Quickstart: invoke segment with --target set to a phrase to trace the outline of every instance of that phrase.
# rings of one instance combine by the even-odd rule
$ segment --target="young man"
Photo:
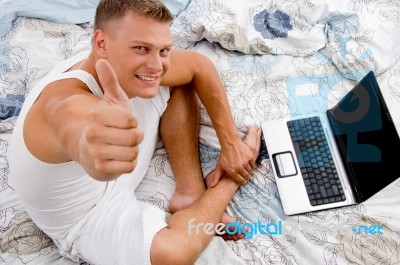
[[[92,264],[149,264],[151,259],[152,264],[192,264],[211,239],[212,235],[201,232],[197,235],[188,233],[188,221],[194,218],[199,223],[218,223],[227,205],[238,187],[250,178],[258,152],[260,131],[254,128],[250,129],[245,144],[239,137],[236,131],[223,87],[211,62],[199,54],[187,51],[172,51],[169,27],[172,17],[168,10],[157,0],[104,0],[99,3],[96,13],[92,50],[87,53],[81,53],[57,65],[31,92],[24,105],[14,131],[10,162],[12,181],[21,200],[35,223],[52,238],[62,254],[75,260],[82,259]],[[157,208],[137,200],[133,192],[145,175],[155,148],[161,115],[162,119],[160,131],[168,153],[177,182],[177,191],[172,202],[176,211],[165,224],[165,214]],[[213,187],[204,191],[197,150],[198,120],[193,87],[210,114],[222,147],[218,168],[228,174],[215,173]],[[167,104],[170,94],[169,87],[174,87],[171,98]]]

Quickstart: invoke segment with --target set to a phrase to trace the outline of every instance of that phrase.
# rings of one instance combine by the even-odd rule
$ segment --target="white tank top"
[[[88,57],[89,52],[82,52],[60,63],[33,88],[25,101],[13,132],[10,155],[10,180],[24,206],[35,223],[53,239],[66,240],[72,230],[76,230],[85,223],[91,211],[108,192],[115,182],[100,182],[90,177],[79,164],[73,161],[60,164],[51,164],[40,161],[29,152],[23,140],[23,124],[28,111],[46,85],[56,80],[71,78],[79,79],[87,85],[93,94],[102,97],[103,93],[93,76],[83,70],[66,71],[74,65]],[[143,178],[149,166],[158,138],[158,128],[160,118],[166,108],[169,97],[169,88],[161,87],[157,96],[151,99],[132,98],[133,110],[138,120],[138,127],[144,131],[144,140],[139,146],[139,153],[137,166],[133,172],[117,179],[118,183],[127,181],[134,190]],[[69,242],[75,240],[71,238]]]

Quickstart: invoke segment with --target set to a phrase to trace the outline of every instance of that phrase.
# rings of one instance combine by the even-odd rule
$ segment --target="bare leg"
[[[196,200],[204,193],[205,189],[200,163],[198,146],[199,128],[199,110],[195,90],[190,87],[183,87],[175,87],[172,92],[167,108],[161,120],[160,127],[160,131],[171,165],[176,181],[176,191],[170,202],[169,208],[172,213],[185,208],[192,204]]]
[[[187,208],[177,212],[170,217],[168,221],[168,227],[161,230],[157,233],[153,240],[151,248],[151,261],[153,265],[164,264],[193,264],[201,253],[209,243],[214,235],[205,232],[203,228],[205,224],[217,224],[238,187],[238,184],[228,177],[224,177],[215,187],[207,190],[200,198]]]
[[[199,130],[199,119],[198,104],[195,92],[191,87],[176,87],[172,92],[167,109],[163,115],[160,125],[160,133],[167,151],[171,165],[176,181],[176,190],[170,202],[169,209],[172,213],[185,209],[194,203],[206,190],[200,165],[198,144]],[[222,212],[220,220],[222,223],[227,224],[235,220],[225,212]],[[244,234],[226,235],[222,238],[236,240],[243,238]],[[207,177],[212,176],[212,171]],[[255,131],[251,132],[256,135]]]
[[[233,179],[228,176],[223,176],[214,188],[209,188],[192,204],[186,208],[173,214],[168,220],[168,226],[157,233],[153,240],[151,247],[151,261],[153,265],[164,264],[194,264],[196,260],[201,253],[210,242],[215,233],[209,233],[209,229],[204,229],[211,224],[215,227],[221,219],[226,208],[239,186]],[[261,132],[253,129],[248,132],[246,143],[254,154],[254,159],[258,156],[260,143]]]
[[[192,204],[186,208],[173,214],[168,220],[168,226],[162,229],[157,233],[152,242],[150,254],[152,264],[156,265],[161,264],[193,264],[201,253],[207,246],[216,233],[208,233],[204,227],[207,224],[217,225],[229,203],[239,186],[233,179],[228,176],[223,176],[216,186],[207,190]],[[248,133],[246,139],[247,145],[253,153],[254,159],[258,156],[260,144],[261,131],[253,128]]]

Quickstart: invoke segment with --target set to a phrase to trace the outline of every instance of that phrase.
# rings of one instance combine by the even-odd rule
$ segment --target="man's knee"
[[[190,85],[184,85],[186,86],[182,86],[174,87],[171,92],[171,97],[168,103],[170,105],[178,105],[182,107],[191,108],[189,109],[194,110],[198,109],[198,105],[197,94],[194,88]]]
[[[165,228],[156,234],[153,240],[151,247],[151,261],[152,265],[158,265],[160,264],[165,265],[190,265],[194,264],[201,252],[202,248],[197,242],[189,241],[189,238],[175,233],[170,229]]]
[[[170,133],[178,128],[182,129],[187,128],[196,128],[196,132],[198,130],[200,118],[198,101],[196,91],[190,87],[186,86],[180,86],[174,88],[171,94],[171,98],[168,102],[167,108],[162,117],[160,129],[161,129],[161,134]]]

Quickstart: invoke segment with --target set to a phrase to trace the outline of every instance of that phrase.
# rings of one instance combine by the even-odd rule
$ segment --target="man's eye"
[[[137,50],[139,51],[142,51],[143,52],[147,50],[146,47],[142,46],[137,46],[133,48]]]
[[[168,54],[170,50],[168,49],[163,49],[159,52],[163,55],[167,55]]]

